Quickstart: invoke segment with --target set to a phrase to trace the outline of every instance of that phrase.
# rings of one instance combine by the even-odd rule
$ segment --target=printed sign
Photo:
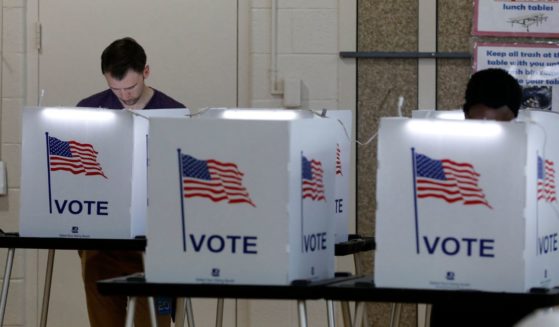
[[[331,212],[334,190],[336,139],[331,132],[338,123],[332,119],[252,120],[197,117],[192,119],[150,119],[148,183],[149,187],[149,216],[157,218],[148,220],[148,245],[146,249],[146,278],[151,281],[166,282],[258,284],[287,284],[296,279],[314,280],[332,277],[334,270],[334,223]]]
[[[28,107],[23,110],[21,203],[20,220],[20,235],[34,237],[101,238],[128,238],[145,234],[147,214],[147,143],[149,117],[180,117],[189,112],[185,109],[142,110],[141,114],[123,110],[115,110],[84,108],[42,108]]]
[[[23,115],[22,150],[22,170],[20,232],[22,236],[85,238],[129,238],[133,236],[130,212],[135,203],[132,198],[132,179],[134,144],[133,134],[134,118],[130,113],[122,111],[63,108],[25,108]]]
[[[554,0],[475,0],[474,5],[474,22],[472,35],[526,37],[546,37],[551,38],[559,36],[559,0]]]
[[[547,111],[524,113],[519,122],[466,121],[461,120],[382,118],[379,132],[377,190],[375,285],[385,287],[460,289],[472,289],[492,291],[525,291],[532,287],[551,287],[559,281],[559,261],[556,241],[559,228],[559,215],[556,207],[554,162],[559,158],[559,150],[550,144],[556,133],[559,114]]]
[[[476,43],[474,46],[474,70],[478,71],[488,68],[500,68],[507,71],[518,80],[523,89],[523,96],[521,109],[533,109],[559,111],[559,103],[554,103],[553,99],[559,99],[559,45],[549,44],[513,44],[491,43]]]

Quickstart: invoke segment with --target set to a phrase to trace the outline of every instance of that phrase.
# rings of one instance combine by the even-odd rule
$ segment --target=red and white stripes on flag
[[[98,152],[95,150],[91,144],[77,142],[73,140],[67,141],[62,141],[55,137],[48,136],[48,146],[50,171],[66,171],[74,174],[95,175],[99,175],[107,178],[104,173],[97,159]]]
[[[244,175],[234,163],[222,162],[214,159],[200,160],[186,154],[181,154],[181,158],[184,198],[190,198],[199,197],[206,198],[214,202],[218,202],[225,201],[229,203],[246,203],[255,206],[247,190],[243,184],[243,177]]]
[[[482,189],[478,185],[480,174],[476,172],[473,165],[468,163],[462,163],[447,159],[436,160],[422,154],[415,153],[415,166],[417,198],[437,198],[445,201],[449,203],[453,203],[457,202],[466,205],[483,205],[491,208]]]
[[[538,161],[537,194],[537,199],[538,201],[543,199],[547,202],[556,202],[555,177],[554,162],[550,160],[544,159],[538,155]]]
[[[336,175],[343,176],[342,172],[341,153],[340,147],[338,143],[337,145],[336,150],[336,162],[335,173]]]
[[[326,201],[325,197],[323,179],[324,172],[323,171],[321,162],[313,159],[309,160],[304,156],[302,156],[302,199],[308,198],[314,201]]]

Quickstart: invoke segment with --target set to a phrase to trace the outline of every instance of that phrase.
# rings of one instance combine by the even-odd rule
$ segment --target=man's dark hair
[[[506,105],[513,113],[515,118],[517,117],[522,98],[522,89],[517,80],[506,71],[502,69],[492,68],[481,70],[473,74],[468,82],[465,94],[465,102],[463,106],[463,112],[467,115],[471,106],[482,104],[492,108],[497,109]]]
[[[111,77],[120,80],[125,76],[127,72],[131,69],[135,72],[142,73],[146,65],[147,58],[144,49],[133,39],[129,37],[124,37],[126,38],[119,39],[111,43],[103,52],[101,56],[101,69],[103,74],[109,73]]]

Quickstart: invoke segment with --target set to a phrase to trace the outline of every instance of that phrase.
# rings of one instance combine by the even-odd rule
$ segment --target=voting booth
[[[86,108],[59,108],[25,107],[23,113],[22,138],[22,161],[20,235],[30,237],[105,238],[131,238],[138,235],[145,235],[147,208],[147,170],[146,161],[148,122],[148,116],[184,116],[188,111],[183,109],[139,111],[141,115],[130,111]]]
[[[381,287],[440,289],[472,289],[488,291],[522,292],[534,287],[555,287],[559,280],[559,265],[557,235],[559,224],[555,186],[555,166],[559,159],[559,151],[553,145],[553,140],[559,137],[559,115],[548,112],[540,112],[523,121],[508,122],[432,119],[382,118],[380,125],[378,147],[376,237],[377,244],[374,267],[375,285]]]
[[[334,184],[337,139],[332,131],[342,127],[333,119],[315,119],[310,111],[247,109],[212,109],[191,119],[151,118],[149,126],[149,162],[148,173],[149,213],[145,267],[147,280],[151,282],[254,284],[286,285],[295,280],[317,280],[334,276],[334,225],[331,218],[334,198]]]
[[[334,133],[336,138],[336,150],[334,180],[335,188],[334,195],[334,199],[331,203],[333,216],[335,227],[335,243],[348,242],[349,227],[350,201],[351,170],[352,136],[352,114],[351,110],[329,110],[325,112],[325,116],[338,122],[339,126],[331,132]]]

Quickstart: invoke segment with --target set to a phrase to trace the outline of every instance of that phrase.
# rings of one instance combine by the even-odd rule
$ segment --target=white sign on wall
[[[559,2],[556,0],[526,0],[522,1],[510,0],[475,0],[474,5],[474,21],[472,34],[477,35],[492,36],[529,37],[557,37],[559,34]]]

